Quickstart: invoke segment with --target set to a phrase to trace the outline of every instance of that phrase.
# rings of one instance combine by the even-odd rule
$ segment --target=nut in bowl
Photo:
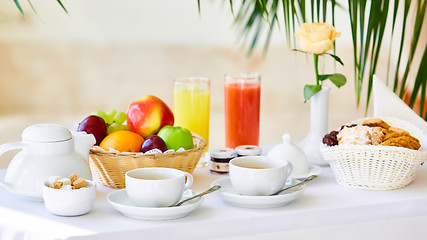
[[[410,123],[399,119],[386,117],[379,118],[363,118],[347,124],[340,129],[332,132],[326,135],[323,141],[325,145],[321,148],[321,152],[324,158],[330,164],[336,179],[339,184],[349,187],[361,189],[380,190],[390,190],[404,187],[410,184],[415,178],[417,168],[421,163],[427,159],[427,150],[420,145],[424,137],[423,132],[419,129]]]
[[[67,178],[56,177],[52,177],[44,183],[42,191],[45,206],[48,211],[56,215],[63,216],[78,216],[90,212],[93,207],[96,195],[96,184],[92,181],[77,177],[74,173],[73,175]]]

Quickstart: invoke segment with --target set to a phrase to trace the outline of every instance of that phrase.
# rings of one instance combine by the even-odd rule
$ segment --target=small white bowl
[[[69,190],[59,189],[55,189],[48,186],[48,182],[45,182],[43,186],[42,192],[45,206],[48,211],[54,214],[62,216],[76,216],[85,214],[92,210],[95,199],[96,193],[96,184],[92,181],[86,179],[87,187],[85,188],[75,189]]]

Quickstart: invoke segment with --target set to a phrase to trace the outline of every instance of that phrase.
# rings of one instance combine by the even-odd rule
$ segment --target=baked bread
[[[381,119],[377,118],[366,119],[362,124],[345,125],[338,131],[333,131],[323,137],[323,143],[330,146],[349,144],[358,145],[377,145],[401,147],[416,150],[420,149],[421,145],[418,139],[414,137],[407,131],[403,129],[391,126]]]

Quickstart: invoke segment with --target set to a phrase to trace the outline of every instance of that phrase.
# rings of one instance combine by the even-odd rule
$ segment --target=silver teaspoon
[[[270,195],[271,196],[278,195],[283,192],[289,189],[296,187],[313,180],[317,178],[319,176],[315,175],[311,175],[300,182],[299,183],[289,187],[282,189],[277,192]]]
[[[216,185],[203,192],[194,196],[184,200],[180,202],[173,206],[179,206],[188,201],[204,195],[211,193],[220,189],[222,187],[218,185]]]

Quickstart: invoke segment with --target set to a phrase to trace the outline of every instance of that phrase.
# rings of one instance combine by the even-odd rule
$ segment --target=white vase
[[[328,132],[328,116],[329,94],[330,88],[323,85],[321,90],[309,99],[310,103],[310,129],[309,133],[302,141],[297,144],[303,150],[307,157],[309,162],[316,165],[323,166],[329,166],[328,162],[324,160],[321,154],[320,149],[324,135]]]

